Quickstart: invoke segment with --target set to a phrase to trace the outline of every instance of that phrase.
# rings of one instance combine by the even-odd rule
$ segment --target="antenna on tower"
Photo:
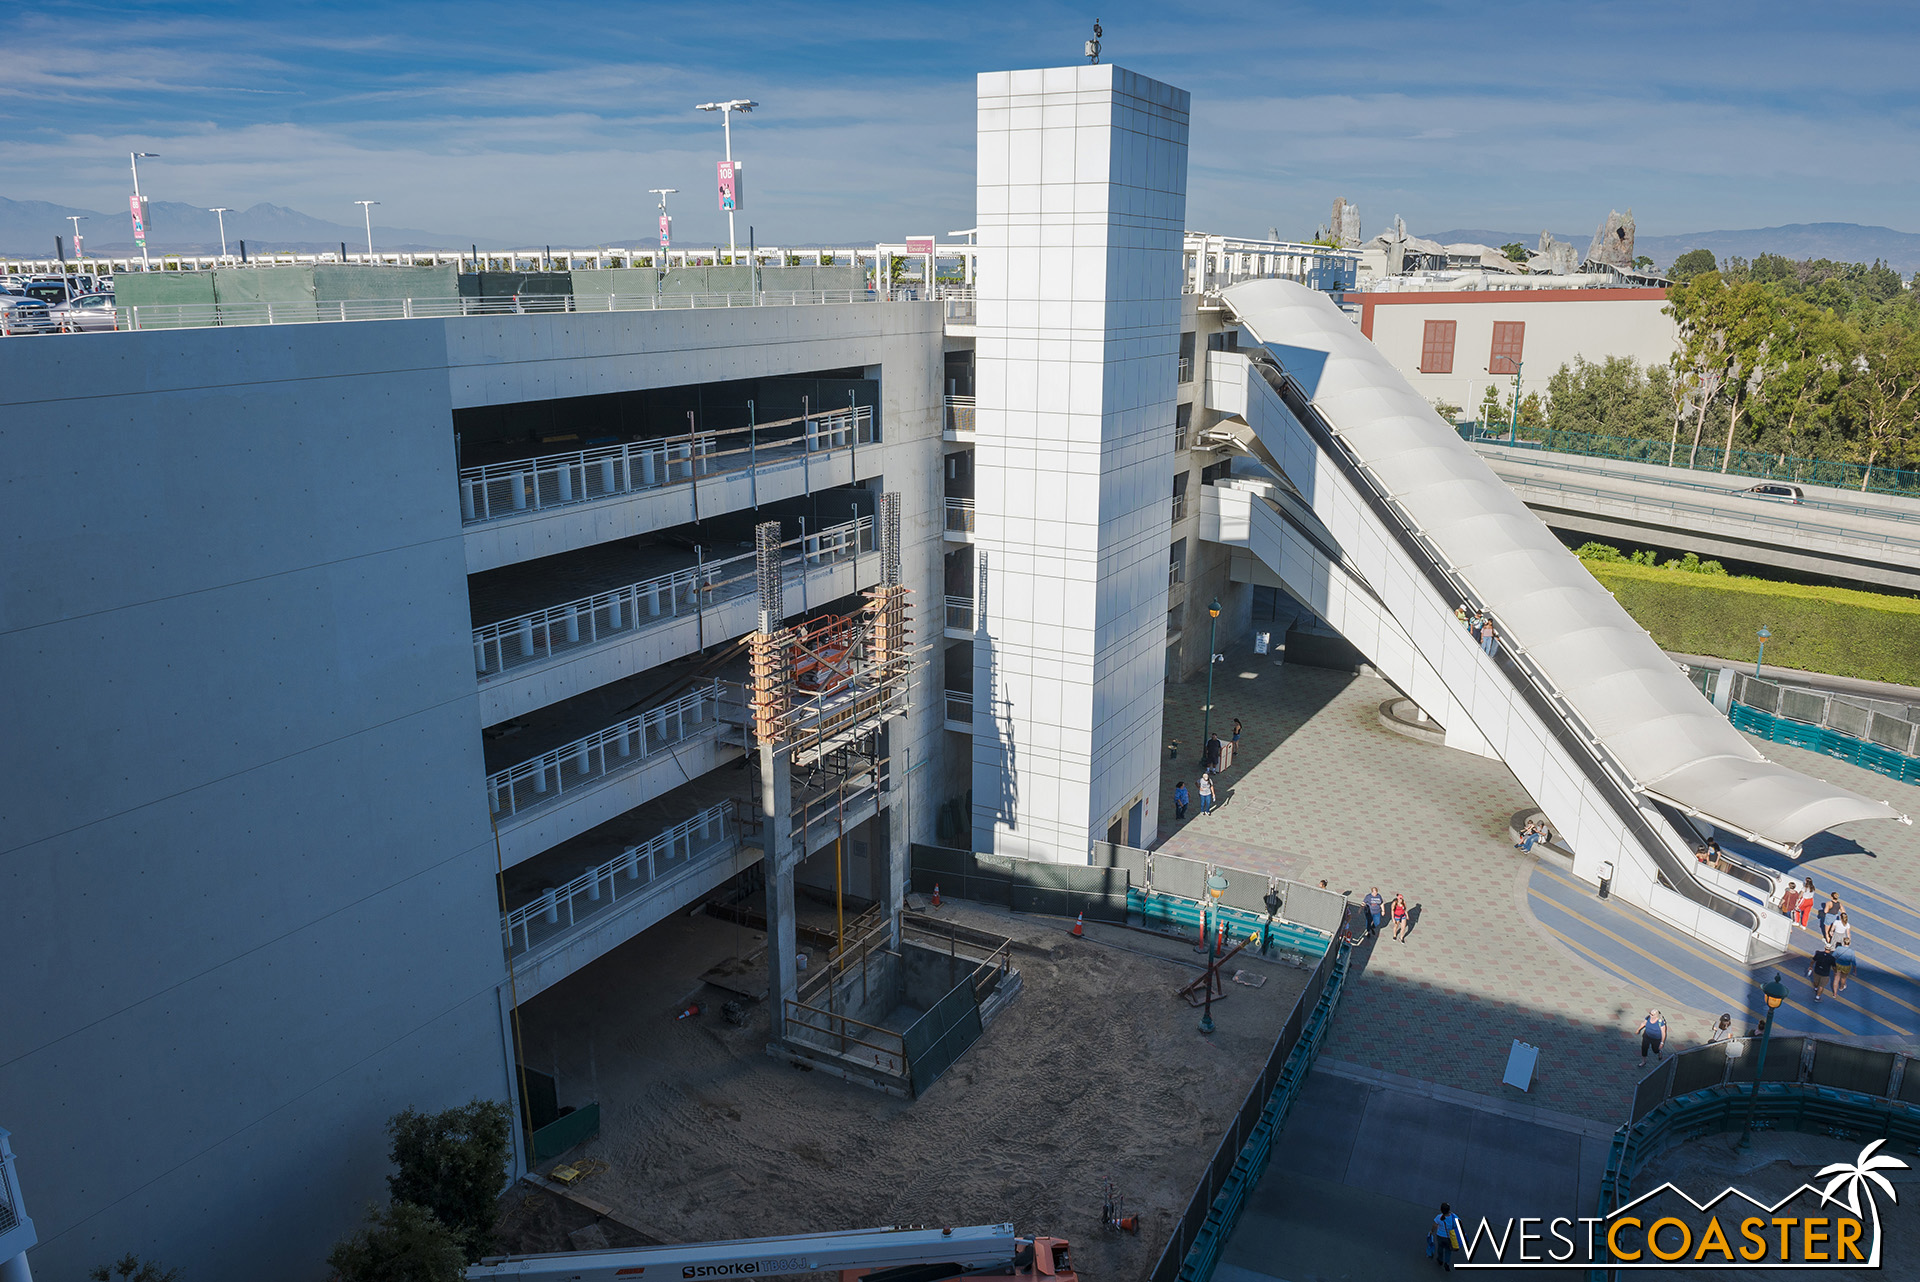
[[[1093,37],[1085,42],[1085,52],[1091,64],[1097,64],[1099,60],[1100,48],[1100,38],[1103,33],[1100,21],[1096,18],[1093,27]]]

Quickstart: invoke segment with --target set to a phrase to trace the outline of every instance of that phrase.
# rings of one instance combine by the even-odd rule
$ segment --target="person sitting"
[[[1535,844],[1543,840],[1550,840],[1550,833],[1545,823],[1539,817],[1529,820],[1522,832],[1520,841],[1513,847],[1530,853]]]

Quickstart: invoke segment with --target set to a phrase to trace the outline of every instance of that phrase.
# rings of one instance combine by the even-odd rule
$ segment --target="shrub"
[[[370,1205],[367,1225],[334,1247],[327,1260],[336,1282],[459,1282],[464,1276],[466,1254],[456,1234],[421,1205],[395,1201],[383,1209]]]
[[[96,1282],[109,1282],[110,1278],[117,1277],[122,1282],[177,1282],[179,1275],[178,1268],[168,1268],[156,1261],[143,1260],[130,1253],[113,1264],[96,1266],[88,1274]]]

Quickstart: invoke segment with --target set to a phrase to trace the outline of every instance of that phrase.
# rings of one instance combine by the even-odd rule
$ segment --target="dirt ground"
[[[1306,978],[1305,970],[1253,960],[1241,968],[1268,981],[1257,988],[1228,983],[1211,1039],[1197,1032],[1199,1014],[1174,996],[1202,967],[1190,944],[1092,923],[1084,940],[1070,937],[1068,923],[948,900],[936,915],[1015,938],[1024,987],[1017,999],[952,1069],[915,1102],[899,1100],[769,1056],[767,1009],[756,1004],[745,1027],[731,1027],[717,1013],[727,994],[698,982],[711,965],[760,950],[760,933],[703,916],[672,919],[522,1007],[526,1063],[559,1078],[561,1103],[600,1101],[602,1132],[562,1160],[599,1159],[609,1165],[578,1187],[642,1234],[668,1243],[902,1224],[1013,1223],[1018,1231],[1067,1237],[1079,1272],[1100,1282],[1129,1282],[1146,1276],[1231,1115],[1243,1101]],[[1103,1179],[1110,1176],[1141,1225],[1138,1236],[1109,1233],[1099,1225]],[[702,1016],[677,1021],[688,1000],[702,1003]]]

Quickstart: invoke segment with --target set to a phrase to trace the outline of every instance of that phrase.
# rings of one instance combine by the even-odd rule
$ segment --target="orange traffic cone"
[[[1070,933],[1075,937],[1084,937],[1084,911],[1077,916],[1076,922]]]
[[[940,906],[941,900],[940,889],[937,882],[933,888],[932,901],[932,906],[936,908]]]

